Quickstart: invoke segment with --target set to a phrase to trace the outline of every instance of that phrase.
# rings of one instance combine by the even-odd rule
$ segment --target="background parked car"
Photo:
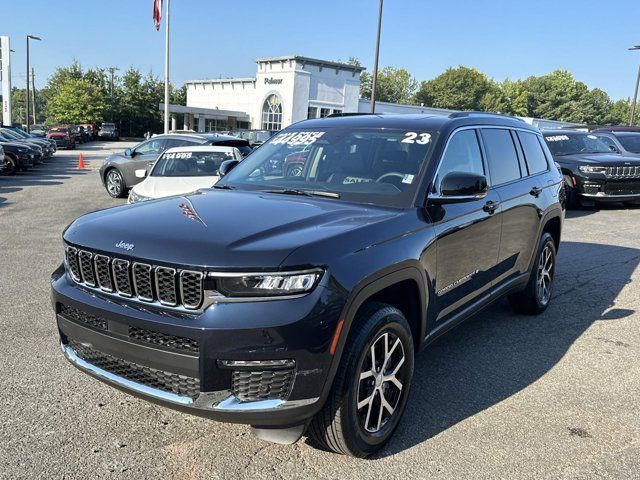
[[[4,174],[9,168],[9,164],[8,164],[7,160],[5,160],[4,150],[2,146],[0,144],[0,174]]]
[[[142,180],[135,175],[135,171],[141,169],[150,169],[151,164],[156,161],[159,155],[169,148],[184,146],[209,145],[228,146],[236,147],[244,157],[252,151],[248,141],[227,135],[213,134],[197,134],[175,134],[157,135],[139,144],[133,148],[127,149],[123,152],[114,154],[106,158],[100,169],[100,175],[102,182],[110,196],[117,198],[125,197],[128,189],[137,184]]]
[[[44,138],[45,137],[47,132],[47,128],[43,125],[37,124],[36,125],[32,125],[30,128],[30,133],[38,137]]]
[[[623,155],[629,156],[640,157],[640,132],[612,131],[604,131],[604,129],[599,129],[592,132],[595,135],[606,144],[614,151]]]
[[[96,124],[94,123],[82,123],[84,124],[80,124],[86,131],[88,135],[88,139],[90,140],[94,140],[98,138],[98,128]]]
[[[52,140],[35,136],[31,134],[24,131],[17,127],[7,127],[9,136],[16,139],[16,141],[27,141],[35,144],[39,146],[43,149],[43,154],[45,158],[51,157],[56,150],[55,144]]]
[[[51,128],[45,137],[55,141],[57,147],[59,148],[76,149],[76,136],[69,126],[60,126]]]
[[[119,132],[114,123],[108,123],[104,122],[98,132],[99,138],[105,140],[119,140]]]
[[[568,204],[572,206],[593,206],[597,202],[623,202],[631,204],[640,204],[640,158],[636,157],[624,156],[612,151],[609,146],[592,133],[563,130],[553,131],[544,131],[544,136],[555,161],[560,167],[564,177]]]
[[[136,170],[136,176],[145,179],[130,189],[128,203],[132,203],[176,195],[183,195],[204,188],[211,188],[219,179],[219,170],[222,163],[228,160],[234,160],[241,161],[243,157],[237,148],[226,146],[191,146],[167,149],[158,159],[150,170],[144,169]]]
[[[7,141],[0,134],[0,145],[4,150],[5,160],[8,165],[5,173],[11,174],[26,170],[34,166],[34,158],[35,154],[33,148],[23,143],[17,142]]]
[[[255,148],[261,145],[272,137],[278,131],[270,130],[233,130],[228,132],[228,134],[248,141],[253,148]]]
[[[36,164],[41,163],[44,161],[46,153],[45,152],[45,147],[42,146],[38,140],[30,139],[24,139],[13,132],[11,130],[0,128],[0,135],[4,141],[15,142],[29,147],[33,156],[33,162]]]

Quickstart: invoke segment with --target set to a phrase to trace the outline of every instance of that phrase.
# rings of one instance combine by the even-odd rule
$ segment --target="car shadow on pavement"
[[[618,246],[586,243],[563,242],[559,250],[555,289],[551,304],[545,313],[539,316],[524,316],[513,313],[506,301],[501,301],[468,321],[429,347],[417,357],[411,393],[403,419],[391,441],[377,457],[383,457],[405,450],[437,435],[441,432],[521,391],[544,375],[556,365],[575,341],[596,321],[615,321],[633,314],[633,310],[615,307],[615,299],[630,279],[640,260],[640,250]]]
[[[603,210],[636,210],[640,209],[640,204],[636,205],[631,205],[620,203],[610,203],[605,204],[600,204],[593,207],[586,207],[578,209],[566,209],[566,218],[579,218],[584,217],[595,214]]]

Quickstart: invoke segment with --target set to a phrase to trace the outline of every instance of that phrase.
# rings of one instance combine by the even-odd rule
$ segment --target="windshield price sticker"
[[[193,153],[191,152],[173,152],[171,153],[166,153],[164,154],[164,158],[169,159],[187,159],[192,157]]]
[[[552,142],[569,140],[569,137],[566,135],[556,135],[554,136],[549,136],[544,138],[549,142]]]
[[[400,142],[404,143],[425,145],[430,142],[431,134],[429,133],[405,132],[405,138]]]
[[[326,133],[322,132],[304,131],[306,132],[293,132],[278,134],[271,142],[271,144],[286,144],[290,146],[307,146],[314,143]]]

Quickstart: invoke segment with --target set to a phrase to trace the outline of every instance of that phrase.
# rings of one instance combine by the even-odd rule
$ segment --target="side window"
[[[549,168],[545,154],[535,134],[518,130],[517,134],[519,138],[524,154],[529,173],[531,175],[545,171]]]
[[[137,154],[141,155],[154,154],[158,154],[162,153],[165,149],[164,145],[166,141],[163,139],[151,139],[145,142],[144,142],[138,146],[135,150]]]
[[[188,146],[193,146],[198,145],[198,143],[186,139],[170,138],[168,140],[167,138],[165,145],[163,149],[164,150],[175,147]]]
[[[495,186],[521,178],[519,161],[514,142],[510,131],[506,129],[492,129],[486,128],[482,130],[483,143],[484,143],[491,180],[491,184]]]
[[[481,152],[476,131],[470,129],[468,130],[463,130],[453,134],[449,141],[439,167],[437,177],[434,183],[438,186],[443,177],[448,173],[453,172],[462,172],[475,173],[485,175]]]
[[[619,151],[619,150],[613,139],[607,136],[603,135],[597,135],[598,139],[600,140],[604,143],[613,151]]]

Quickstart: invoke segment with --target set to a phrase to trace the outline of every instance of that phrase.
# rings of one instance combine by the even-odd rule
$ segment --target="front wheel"
[[[527,285],[523,291],[510,295],[509,300],[511,306],[515,312],[531,315],[535,315],[544,312],[549,305],[553,289],[553,284],[555,275],[556,257],[556,251],[554,239],[549,233],[544,233],[540,240],[533,268]]]
[[[307,433],[311,439],[324,448],[339,453],[360,457],[366,457],[381,449],[389,440],[398,425],[406,404],[413,372],[414,360],[414,347],[410,326],[401,311],[387,304],[370,303],[365,305],[356,317],[338,368],[331,391],[323,408],[312,420]]]
[[[125,195],[126,187],[121,173],[117,169],[113,168],[107,172],[105,182],[106,187],[107,191],[111,197],[116,198],[123,198]]]

